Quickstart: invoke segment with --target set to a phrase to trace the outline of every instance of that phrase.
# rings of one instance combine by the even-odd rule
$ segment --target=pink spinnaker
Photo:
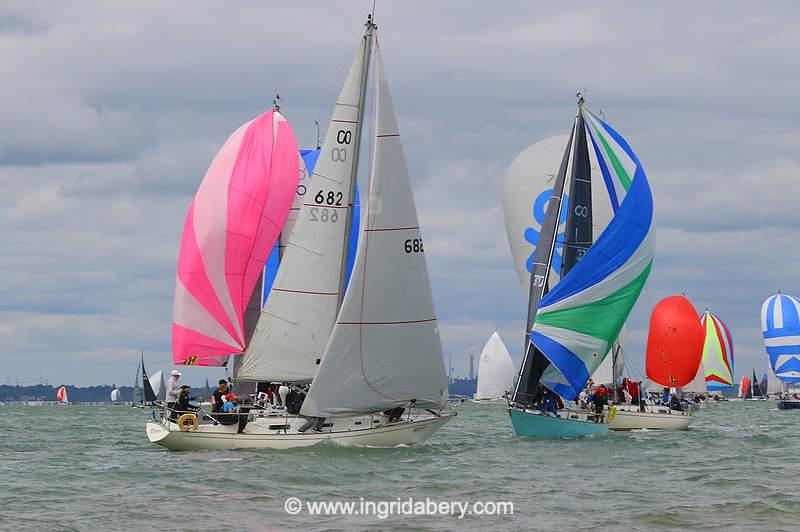
[[[277,239],[290,211],[299,180],[299,160],[297,143],[289,124],[279,112],[269,111],[242,126],[230,136],[213,160],[188,210],[184,227],[179,255],[173,314],[172,337],[173,359],[175,364],[210,366],[225,365],[229,355],[243,352],[246,348],[243,315],[268,256]]]

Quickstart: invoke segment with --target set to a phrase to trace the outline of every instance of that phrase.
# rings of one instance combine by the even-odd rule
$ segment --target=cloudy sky
[[[501,212],[502,178],[513,158],[530,143],[570,130],[576,90],[587,89],[587,101],[628,138],[647,170],[655,196],[658,237],[655,270],[630,320],[629,356],[640,370],[650,308],[660,297],[684,291],[701,311],[708,306],[729,324],[735,338],[737,375],[767,368],[760,337],[759,312],[761,301],[776,290],[800,294],[800,208],[800,131],[796,99],[800,92],[800,34],[796,30],[800,6],[792,2],[657,3],[416,1],[378,1],[376,13],[383,55],[411,171],[446,354],[451,353],[457,375],[466,373],[465,354],[476,351],[497,327],[516,357],[521,349],[526,303],[511,261]],[[267,109],[278,90],[301,145],[315,142],[314,119],[326,126],[332,103],[356,47],[371,0],[309,2],[69,2],[4,2],[0,10],[0,118],[0,382],[131,383],[141,347],[151,370],[170,366],[170,327],[177,252],[185,210],[215,151],[237,126]],[[190,368],[190,383],[219,374]]]

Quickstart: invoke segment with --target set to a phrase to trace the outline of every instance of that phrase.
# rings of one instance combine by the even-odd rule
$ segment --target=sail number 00
[[[335,162],[347,162],[347,152],[346,148],[340,147],[335,147],[331,149],[331,159]],[[336,136],[337,145],[349,145],[352,140],[352,132],[347,130],[338,130]]]
[[[405,240],[404,245],[404,249],[406,253],[419,253],[424,252],[423,246],[423,242],[421,238],[417,239],[409,239]]]

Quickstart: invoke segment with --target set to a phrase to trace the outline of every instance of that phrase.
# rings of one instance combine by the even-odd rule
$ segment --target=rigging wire
[[[303,137],[303,145],[309,145],[310,140],[314,138],[315,131],[319,126],[319,120],[327,108],[332,110],[335,103],[334,99],[338,96],[334,94],[338,87],[340,90],[343,84],[344,72],[348,65],[351,63],[357,49],[362,42],[358,41],[355,46],[351,46],[348,54],[346,54],[343,62],[341,63],[336,76],[333,80],[326,95],[314,116],[316,117],[314,124],[309,127],[306,133]],[[319,133],[316,137],[319,138]]]

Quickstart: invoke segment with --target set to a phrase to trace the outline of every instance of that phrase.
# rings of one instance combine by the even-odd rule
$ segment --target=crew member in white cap
[[[165,397],[168,407],[172,408],[175,402],[177,402],[180,390],[179,391],[178,381],[181,375],[181,373],[177,370],[172,370],[170,379],[167,381],[166,386]]]

